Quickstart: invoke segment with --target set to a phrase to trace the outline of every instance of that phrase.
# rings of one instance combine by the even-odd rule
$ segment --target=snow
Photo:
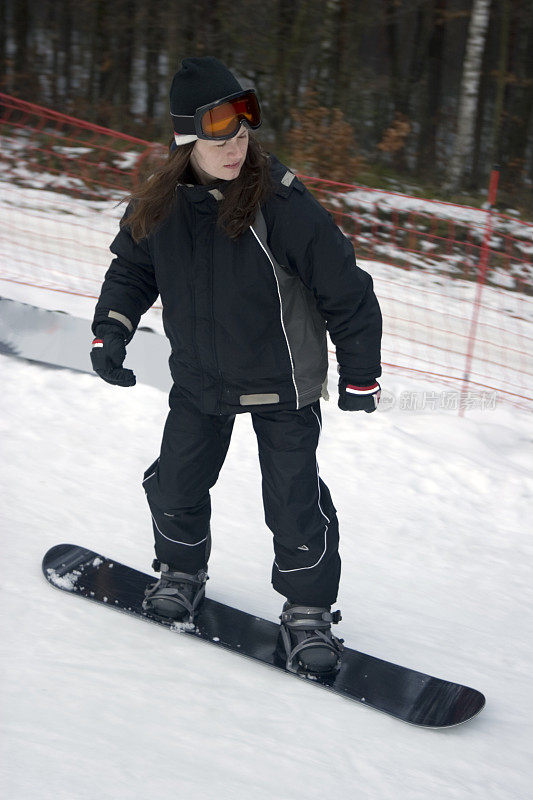
[[[52,589],[41,576],[40,562],[46,549],[62,540],[78,543],[148,572],[153,553],[151,528],[141,484],[142,473],[158,452],[168,401],[161,391],[141,384],[129,390],[109,386],[92,375],[54,369],[0,355],[2,471],[0,522],[3,538],[0,662],[2,666],[3,711],[0,723],[0,790],[8,800],[117,800],[173,795],[200,800],[349,797],[377,800],[477,799],[512,800],[529,796],[533,717],[531,667],[533,649],[530,512],[532,487],[531,416],[501,404],[470,410],[464,419],[440,403],[412,407],[397,402],[371,415],[340,412],[335,400],[322,403],[323,427],[318,454],[321,475],[331,490],[340,518],[343,571],[338,605],[344,616],[336,631],[352,646],[386,659],[476,687],[487,695],[487,708],[468,724],[439,733],[417,729],[189,637],[178,636]],[[270,587],[271,534],[264,524],[257,447],[248,413],[237,418],[227,459],[213,492],[213,535],[209,596],[275,621],[284,600]],[[435,391],[435,385],[386,373],[381,380],[393,397]],[[336,384],[331,364],[330,388]]]
[[[63,575],[58,574],[54,569],[48,569],[47,572],[52,583],[59,588],[70,591],[74,591],[78,580],[81,574],[81,572],[77,570]]]
[[[411,196],[385,190],[373,189],[366,187],[360,187],[343,195],[344,199],[359,207],[366,205],[370,212],[378,208],[384,209],[399,210],[419,213],[425,216],[433,215],[456,222],[470,223],[479,227],[481,238],[486,224],[486,211],[471,207],[420,197]],[[526,237],[531,238],[532,232],[529,228],[529,223],[518,220],[506,219],[502,216],[496,214],[493,219],[493,223],[500,230],[518,237]],[[517,211],[507,210],[505,214],[512,214],[519,215]]]

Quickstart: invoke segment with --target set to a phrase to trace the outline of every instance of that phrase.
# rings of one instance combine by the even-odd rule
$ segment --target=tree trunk
[[[120,115],[124,114],[128,117],[131,110],[131,83],[134,51],[135,21],[135,0],[115,0],[115,7],[119,14],[116,29],[116,51],[115,58],[116,92]]]
[[[423,3],[405,7],[405,13],[399,13],[397,0],[386,0],[386,21],[385,25],[390,74],[391,105],[394,110],[394,118],[407,120],[411,126],[412,107],[414,90],[420,82],[424,69],[431,37],[431,23],[433,15],[432,3]],[[395,153],[394,160],[396,168],[403,170],[407,168],[406,146]]]
[[[271,123],[275,136],[275,147],[278,151],[282,145],[285,123],[288,115],[289,93],[289,51],[292,38],[292,29],[295,15],[294,0],[278,0],[276,8],[278,45],[276,50],[275,73],[276,83],[271,111]]]
[[[13,81],[13,90],[14,94],[24,96],[27,92],[28,49],[29,37],[29,5],[28,0],[15,0],[13,11],[13,21],[15,45],[14,70]]]
[[[500,147],[503,106],[507,75],[509,32],[509,23],[510,13],[509,0],[501,0],[501,15],[499,45],[499,53],[496,83],[496,95],[494,104],[492,126],[490,163],[493,164],[500,161]]]
[[[156,125],[154,120],[156,108],[156,103],[161,89],[161,85],[159,73],[159,55],[160,23],[157,5],[149,9],[147,20],[145,20],[145,53],[144,74],[146,89],[146,106],[145,111],[146,117],[147,131],[150,138],[153,137]]]
[[[435,0],[432,10],[431,36],[428,45],[426,91],[423,105],[420,110],[420,131],[417,156],[417,170],[420,175],[426,172],[435,173],[438,169],[437,137],[442,101],[442,81],[444,41],[445,16],[446,0]]]
[[[466,164],[466,160],[471,151],[475,121],[482,59],[488,26],[491,0],[473,0],[473,5],[469,28],[463,68],[457,124],[454,147],[445,188],[448,192],[455,192],[460,186]]]
[[[529,145],[528,134],[533,116],[533,63],[531,56],[533,45],[533,18],[528,9],[528,3],[516,4],[509,50],[509,74],[505,105],[505,141],[502,141],[502,177],[505,188],[515,191],[525,178],[526,159]]]
[[[57,7],[55,3],[51,2],[46,4],[46,12],[45,23],[49,47],[51,54],[49,91],[46,96],[46,101],[54,108],[58,108],[60,103],[60,61],[61,57],[60,52],[61,45],[59,33],[59,16]]]
[[[485,121],[486,111],[490,101],[491,83],[490,67],[491,61],[490,44],[488,39],[482,61],[482,65],[478,90],[477,109],[474,128],[471,163],[469,181],[465,183],[469,189],[476,191],[487,179],[490,167],[493,163],[492,158],[488,159],[490,152],[490,141],[487,141],[486,131],[487,125]]]
[[[72,44],[73,14],[69,0],[63,0],[62,5],[60,25],[61,44],[63,55],[63,70],[65,98],[68,104],[71,102],[72,78],[72,63],[73,59]]]
[[[348,73],[347,68],[348,52],[351,44],[348,40],[348,3],[344,0],[340,0],[337,6],[334,10],[334,36],[333,49],[331,55],[331,65],[330,80],[332,81],[331,92],[331,105],[340,108],[345,112],[346,108],[346,97],[348,85]]]
[[[8,77],[7,48],[7,38],[8,34],[7,19],[7,0],[4,2],[0,2],[0,91],[7,93],[8,91]]]

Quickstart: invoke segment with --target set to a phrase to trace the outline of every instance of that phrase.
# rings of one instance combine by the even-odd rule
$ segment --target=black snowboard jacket
[[[177,191],[177,201],[170,216],[147,237],[135,244],[126,225],[122,227],[110,247],[115,256],[105,276],[92,325],[95,335],[97,324],[113,322],[123,330],[127,343],[132,337],[142,316],[161,295],[164,330],[171,343],[170,369],[174,382],[187,391],[203,413],[228,414],[253,410],[298,409],[327,395],[328,359],[326,329],[335,347],[340,377],[366,386],[380,375],[381,314],[370,275],[356,265],[354,250],[329,213],[287,167],[270,154],[270,168],[276,191],[262,206],[254,224],[235,240],[216,226],[217,204],[223,196],[225,180],[206,185],[181,184]]]

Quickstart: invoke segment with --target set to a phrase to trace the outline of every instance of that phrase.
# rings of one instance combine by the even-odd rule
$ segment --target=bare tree
[[[466,163],[466,159],[471,150],[475,123],[482,58],[485,45],[489,19],[491,0],[473,0],[470,22],[463,68],[457,124],[454,147],[445,189],[451,192],[456,191],[460,186]]]

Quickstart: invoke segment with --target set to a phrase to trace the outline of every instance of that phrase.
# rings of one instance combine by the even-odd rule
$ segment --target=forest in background
[[[424,187],[428,194],[466,202],[483,202],[492,164],[501,165],[499,203],[533,211],[533,0],[231,0],[161,0],[153,4],[132,0],[0,0],[0,91],[150,140],[168,141],[171,131],[167,97],[171,77],[186,56],[214,55],[226,63],[245,87],[256,87],[265,119],[258,133],[264,146],[302,172],[339,181],[411,191]],[[470,98],[471,129],[456,180],[450,182],[450,171],[456,157],[462,94]],[[476,10],[480,21],[474,42],[470,22]]]

